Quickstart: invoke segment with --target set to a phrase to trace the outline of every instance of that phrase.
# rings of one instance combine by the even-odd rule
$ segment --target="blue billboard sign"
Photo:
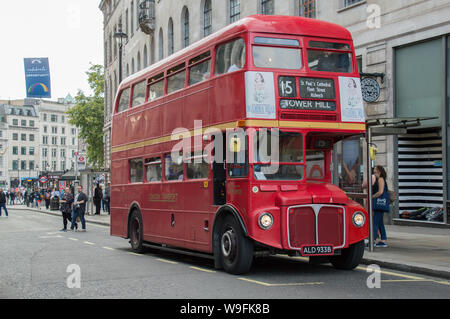
[[[29,98],[51,98],[50,72],[49,67],[49,62],[48,58],[24,58],[27,96]]]

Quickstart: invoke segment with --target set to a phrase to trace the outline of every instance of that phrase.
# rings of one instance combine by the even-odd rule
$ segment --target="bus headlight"
[[[258,223],[261,229],[266,230],[270,229],[272,227],[273,223],[273,216],[269,213],[265,212],[259,216]]]
[[[362,212],[358,211],[353,214],[352,219],[354,226],[358,227],[359,228],[363,227],[365,223],[365,216]]]

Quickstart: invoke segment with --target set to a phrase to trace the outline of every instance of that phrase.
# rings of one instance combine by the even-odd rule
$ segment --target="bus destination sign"
[[[335,92],[334,81],[331,79],[316,78],[312,78],[300,77],[299,79],[300,95],[302,98],[309,99],[335,99]]]
[[[332,111],[336,111],[336,102],[332,101],[305,100],[293,99],[281,99],[280,102],[280,108],[283,109],[306,110]]]

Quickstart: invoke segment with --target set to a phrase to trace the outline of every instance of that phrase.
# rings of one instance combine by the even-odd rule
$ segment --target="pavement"
[[[388,248],[374,247],[372,252],[367,248],[364,255],[362,263],[366,265],[376,264],[382,268],[386,268],[396,270],[449,279],[450,279],[450,228],[437,228],[414,226],[386,225],[387,239]],[[89,214],[85,215],[86,222],[107,226],[110,226],[110,215],[103,213],[100,215],[95,215]],[[25,205],[6,206],[13,213],[14,209],[21,210],[30,210],[57,216],[61,216],[60,211],[54,210],[46,210],[45,207],[39,209],[26,207]]]

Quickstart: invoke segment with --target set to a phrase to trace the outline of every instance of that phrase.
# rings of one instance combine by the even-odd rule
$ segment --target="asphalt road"
[[[235,276],[214,269],[212,260],[151,250],[141,255],[132,252],[127,240],[110,236],[108,227],[91,224],[87,224],[88,232],[59,232],[63,223],[58,217],[30,211],[10,211],[10,217],[0,217],[0,298],[23,298],[27,299],[44,298],[68,299],[77,298],[127,298],[211,299],[328,299],[332,298],[347,299],[375,299],[420,298],[441,299],[450,297],[450,281],[384,269],[379,273],[367,272],[367,266],[362,266],[352,271],[335,270],[330,264],[310,265],[306,259],[275,256],[256,260],[251,272],[245,275]]]

